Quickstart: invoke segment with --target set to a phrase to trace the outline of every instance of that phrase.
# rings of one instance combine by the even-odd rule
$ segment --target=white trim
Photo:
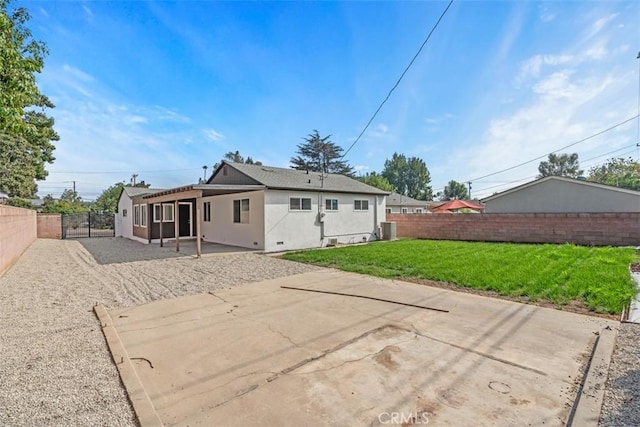
[[[140,207],[140,227],[143,228],[147,228],[147,223],[148,217],[147,219],[148,214],[147,209],[148,204],[141,204]]]
[[[212,202],[210,201],[204,201],[203,204],[203,222],[212,222],[211,219],[211,208]]]
[[[138,204],[134,204],[133,207],[133,226],[135,227],[139,227],[140,225],[140,205]]]
[[[156,208],[160,208],[158,209],[161,211],[162,210],[162,204],[160,203],[154,203],[153,206],[153,222],[156,223],[160,223],[160,218],[156,216]],[[160,217],[161,216],[161,212],[160,211]]]
[[[175,220],[175,214],[174,203],[162,203],[163,209],[163,222],[174,222]],[[168,206],[169,206],[171,212],[170,219],[168,219],[169,215],[167,215],[165,210],[164,209],[164,208]]]

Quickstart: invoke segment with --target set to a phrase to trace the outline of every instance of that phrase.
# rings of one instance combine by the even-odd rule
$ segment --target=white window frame
[[[385,208],[386,215],[387,214],[391,214],[392,212],[392,208]]]
[[[354,211],[361,212],[365,212],[369,210],[369,200],[363,199],[358,199],[354,200]],[[366,208],[363,208],[364,205],[366,205]]]
[[[206,201],[204,202],[203,203],[203,222],[211,222],[211,201]]]
[[[334,212],[339,210],[339,203],[338,199],[331,199],[327,198],[326,200],[325,198],[325,210],[330,212]],[[334,203],[332,202],[335,202],[335,206],[334,208]]]
[[[153,204],[153,221],[154,223],[158,223],[160,222],[160,218],[161,204],[155,203],[157,204]]]
[[[147,228],[147,204],[141,204],[140,207],[140,226],[143,228]]]
[[[163,216],[162,218],[163,222],[174,222],[174,204],[172,203],[163,203],[162,206],[163,212]],[[169,208],[168,212],[167,208]]]
[[[420,214],[424,213],[422,208],[416,208],[415,213]]]
[[[134,214],[133,223],[134,226],[140,226],[140,205],[138,204],[134,204],[133,207]]]
[[[312,209],[312,202],[311,198],[303,197],[290,197],[289,200],[289,211],[299,212],[302,211],[311,211]],[[293,207],[291,202],[295,200],[299,201],[297,207]],[[305,205],[304,201],[308,201],[308,208],[305,208]]]
[[[237,199],[233,200],[233,223],[238,224],[248,224],[250,216],[250,201],[249,197],[244,199]],[[236,204],[239,210],[239,215],[236,217]]]
[[[123,217],[127,217],[127,213],[128,213],[126,208],[122,209],[122,215]]]
[[[401,208],[401,212],[402,214],[406,214],[408,213],[408,209],[406,208]]]

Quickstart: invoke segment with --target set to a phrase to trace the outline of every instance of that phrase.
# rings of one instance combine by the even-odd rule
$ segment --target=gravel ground
[[[13,267],[0,278],[0,420],[0,426],[48,426],[52,425],[133,426],[137,424],[91,306],[98,302],[110,308],[130,306],[263,280],[311,271],[314,267],[251,253],[206,256],[201,259],[191,257],[154,259],[149,247],[120,239],[91,239],[91,250],[100,260],[118,259],[118,263],[101,265],[77,240],[36,240]],[[142,246],[145,251],[142,257],[148,261],[123,262],[125,251],[132,259],[141,254],[137,249]]]
[[[617,339],[616,344],[609,371],[604,400],[599,425],[604,426],[640,426],[640,324],[625,323],[621,325]]]

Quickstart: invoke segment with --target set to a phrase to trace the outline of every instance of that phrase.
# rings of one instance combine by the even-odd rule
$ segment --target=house
[[[486,208],[479,204],[470,201],[460,200],[451,200],[432,207],[431,210],[434,213],[481,213]]]
[[[9,196],[8,194],[0,190],[0,203],[5,203],[7,199],[8,201]]]
[[[118,200],[117,211],[114,224],[116,237],[125,237],[129,239],[140,241],[144,243],[148,243],[148,235],[137,229],[140,225],[141,212],[139,210],[141,205],[145,204],[141,197],[146,195],[155,193],[164,190],[156,189],[151,189],[139,187],[123,187]],[[136,232],[134,235],[134,216],[136,218]],[[146,214],[141,217],[146,219]],[[145,229],[148,223],[145,221]]]
[[[131,195],[124,192],[119,201],[118,217],[115,222],[123,228],[117,228],[116,234],[148,243],[169,239],[195,238],[199,247],[200,240],[249,248],[271,252],[321,247],[335,244],[364,242],[378,239],[380,235],[380,223],[385,221],[385,197],[388,193],[345,176],[229,162],[222,162],[206,183]],[[127,209],[127,221],[123,209]]]
[[[486,213],[602,213],[625,212],[640,212],[640,191],[629,190],[567,177],[549,176],[519,186],[491,196],[484,199]]]
[[[429,207],[428,202],[419,200],[403,195],[396,193],[391,193],[386,198],[386,213],[392,214],[423,213],[427,213]]]

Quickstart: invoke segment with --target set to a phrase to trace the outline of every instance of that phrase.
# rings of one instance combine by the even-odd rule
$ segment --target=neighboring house
[[[640,212],[640,192],[566,177],[549,176],[511,189],[491,196],[484,199],[486,213],[601,213],[624,212]]]
[[[9,198],[8,194],[2,191],[0,191],[0,203],[5,203],[8,198]]]
[[[163,238],[175,238],[177,228],[179,237],[192,237],[206,241],[256,249],[270,252],[321,247],[333,244],[371,241],[379,238],[380,223],[385,221],[385,197],[388,193],[345,176],[237,163],[222,162],[206,183],[129,196],[130,204],[125,207],[121,196],[116,224],[122,224],[115,234],[146,242],[159,241],[161,228]],[[130,219],[125,221],[121,208],[127,208]]]
[[[134,233],[134,216],[137,215],[136,228],[139,226],[140,214],[139,210],[144,201],[141,201],[142,196],[155,193],[164,190],[136,187],[123,187],[118,200],[117,211],[115,218],[115,237],[123,237],[148,243],[148,237],[143,233]],[[134,215],[134,204],[136,211]],[[136,234],[143,236],[139,238]]]
[[[391,193],[386,198],[386,213],[390,214],[427,213],[429,208],[428,202],[419,200],[403,195],[396,193]]]
[[[460,200],[451,200],[438,205],[431,208],[432,213],[482,213],[485,208],[484,206],[470,201]]]

